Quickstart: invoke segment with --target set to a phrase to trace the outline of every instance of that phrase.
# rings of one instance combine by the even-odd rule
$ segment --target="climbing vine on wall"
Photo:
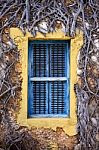
[[[8,149],[10,149],[12,143],[16,143],[16,141],[20,141],[22,137],[18,132],[14,139],[11,135],[11,129],[13,129],[13,133],[18,127],[15,122],[11,120],[11,113],[18,111],[19,107],[19,101],[21,92],[21,81],[22,83],[21,73],[17,68],[16,66],[22,66],[19,62],[20,55],[17,46],[11,38],[9,32],[9,28],[13,27],[17,27],[21,29],[24,34],[25,34],[27,30],[35,37],[37,32],[40,32],[46,36],[46,33],[55,31],[58,24],[64,30],[64,34],[72,37],[76,37],[76,29],[78,28],[83,31],[84,35],[84,42],[83,46],[80,51],[78,59],[78,71],[77,69],[78,77],[78,83],[74,86],[77,97],[77,109],[78,123],[79,143],[78,148],[84,150],[91,149],[97,150],[99,146],[99,1],[97,0],[52,0],[1,0],[0,3],[0,109],[0,119],[1,123],[5,125],[7,130],[5,130],[6,134],[6,143],[8,143]]]

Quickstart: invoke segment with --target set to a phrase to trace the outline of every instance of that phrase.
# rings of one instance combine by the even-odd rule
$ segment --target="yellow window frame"
[[[24,36],[21,30],[17,28],[11,28],[10,31],[10,35],[11,37],[15,42],[18,46],[18,48],[20,51],[20,61],[22,64],[22,76],[23,80],[22,85],[22,100],[20,103],[20,110],[17,116],[17,123],[24,126],[28,126],[29,128],[34,127],[42,127],[56,129],[56,127],[62,127],[68,135],[75,135],[76,133],[77,118],[76,111],[76,96],[74,90],[74,85],[77,81],[77,57],[79,50],[83,44],[83,32],[78,30],[77,31],[75,38],[73,38],[66,36],[65,35],[62,31],[61,29],[57,29],[56,32],[46,34],[46,37],[42,34],[38,32],[35,38],[28,32],[27,31],[25,36]],[[41,39],[44,40],[68,40],[72,41],[70,43],[70,117],[68,118],[27,118],[27,113],[28,107],[27,109],[28,103],[27,104],[28,100],[27,101],[28,94],[28,40],[35,40],[33,39],[37,40]]]

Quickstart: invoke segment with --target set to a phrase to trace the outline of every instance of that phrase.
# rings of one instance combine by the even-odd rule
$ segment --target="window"
[[[28,61],[28,117],[65,117],[69,116],[69,41],[53,40],[48,41],[46,40],[36,40],[32,41],[29,41]]]

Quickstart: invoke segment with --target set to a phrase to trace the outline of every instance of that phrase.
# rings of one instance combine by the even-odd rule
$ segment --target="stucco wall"
[[[22,85],[22,100],[20,103],[20,110],[17,116],[17,122],[22,125],[24,125],[30,127],[34,127],[32,126],[38,127],[42,127],[56,129],[56,127],[62,127],[68,135],[75,135],[76,133],[76,126],[77,122],[76,111],[76,99],[74,91],[74,85],[77,81],[77,57],[79,50],[81,47],[83,43],[83,36],[82,32],[77,30],[77,33],[75,38],[66,37],[63,32],[59,29],[55,30],[57,31],[53,33],[48,33],[47,32],[46,37],[42,34],[41,33],[37,33],[36,37],[34,38],[31,34],[27,32],[25,36],[23,34],[18,28],[11,28],[10,31],[11,38],[14,39],[15,42],[18,46],[19,51],[20,49],[20,61],[22,65],[22,68],[18,68],[22,70],[22,76],[23,80]],[[29,38],[31,40],[36,39],[51,40],[49,39],[56,40],[69,40],[71,41],[70,48],[70,117],[68,118],[34,118],[28,119],[27,116],[27,99],[28,95],[27,91],[28,85],[28,42]]]

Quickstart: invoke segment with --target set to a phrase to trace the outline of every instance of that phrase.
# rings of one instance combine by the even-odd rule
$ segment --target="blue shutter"
[[[65,65],[67,62],[65,60],[66,49],[66,45],[65,43],[57,42],[52,44],[51,43],[50,54],[50,76],[53,77],[64,77],[66,76],[65,72],[66,70]],[[60,81],[56,81],[58,82],[52,82],[50,83],[51,85],[50,84],[51,88],[50,86],[51,92],[50,90],[51,94],[51,103],[50,108],[51,106],[51,112],[49,113],[54,114],[65,114],[65,110],[67,106],[65,108],[65,93],[66,95],[65,90],[66,82]]]
[[[29,67],[28,84],[29,82],[28,91],[28,111],[29,117],[35,117],[39,116],[44,117],[53,117],[68,116],[69,114],[69,42],[63,41],[31,41],[29,45]],[[66,77],[66,82],[65,80],[55,81],[49,79],[54,79],[58,77],[60,79]],[[42,79],[45,77],[45,78],[44,82]],[[34,82],[34,80],[35,76],[36,78]],[[48,78],[49,80],[46,79]]]
[[[35,43],[35,45],[34,43],[32,47],[33,55],[33,77],[46,77],[47,75],[46,65],[47,63],[47,46],[48,45],[44,44]],[[47,91],[48,91],[47,87],[47,83],[45,82],[33,82],[33,101],[32,99],[33,103],[33,114],[46,114],[47,112],[47,105],[48,107],[47,100]]]

